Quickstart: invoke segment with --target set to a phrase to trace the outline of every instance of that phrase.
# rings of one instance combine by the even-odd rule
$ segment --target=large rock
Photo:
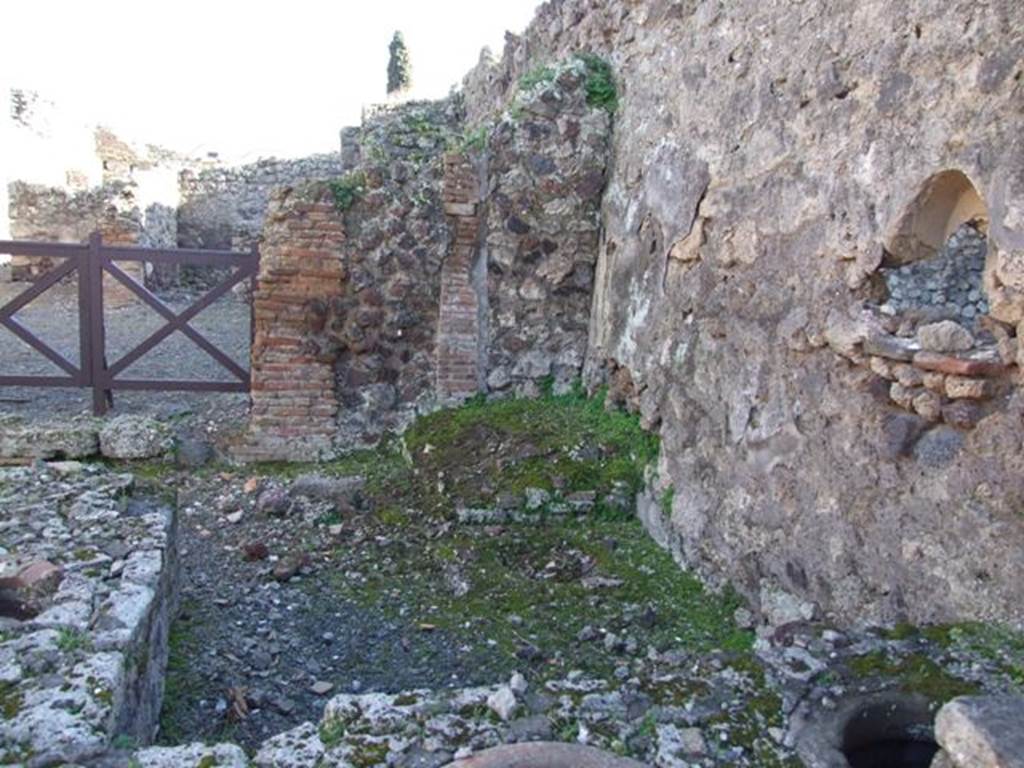
[[[99,452],[98,428],[93,420],[72,420],[62,423],[25,423],[16,419],[7,418],[0,421],[0,460],[55,459],[74,459],[90,457]]]
[[[305,496],[312,499],[318,499],[332,502],[343,507],[359,507],[362,502],[362,490],[365,486],[365,478],[359,475],[347,476],[334,476],[317,473],[308,473],[296,477],[292,482],[289,489],[289,494],[293,496]]]
[[[119,415],[104,423],[99,432],[100,450],[103,456],[114,459],[129,460],[156,458],[168,452],[173,447],[173,441],[167,426],[149,417],[132,415]]]
[[[186,745],[173,747],[152,747],[135,752],[132,758],[132,765],[138,768],[183,768],[187,767],[204,768],[248,768],[249,762],[245,753],[238,745],[230,744],[205,745],[198,742]]]
[[[917,331],[917,337],[922,349],[937,352],[953,352],[970,350],[974,344],[974,338],[970,332],[958,323],[950,320],[945,320],[920,326]]]
[[[956,698],[942,707],[937,716],[935,724],[936,739],[957,768],[1024,768],[1024,697],[1006,695],[1002,696],[969,696]]]
[[[272,738],[262,744],[252,763],[258,768],[311,768],[320,765],[325,751],[317,726],[308,722]]]

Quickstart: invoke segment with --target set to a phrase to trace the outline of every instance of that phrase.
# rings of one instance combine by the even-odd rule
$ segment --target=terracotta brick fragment
[[[913,365],[919,369],[947,374],[963,376],[995,376],[1000,374],[1004,371],[1006,366],[999,362],[950,356],[931,352],[917,352],[913,358]]]

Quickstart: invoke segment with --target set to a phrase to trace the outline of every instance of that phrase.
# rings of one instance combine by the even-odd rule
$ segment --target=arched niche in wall
[[[928,178],[891,231],[885,243],[891,265],[904,264],[934,255],[939,252],[954,232],[965,222],[977,222],[979,232],[987,232],[988,210],[983,199],[970,179],[960,170],[944,170]]]
[[[989,214],[985,201],[969,178],[960,170],[944,170],[929,177],[903,211],[885,244],[885,258],[880,271],[886,297],[882,306],[888,314],[899,314],[909,310],[924,312],[931,319],[951,319],[971,325],[990,311],[983,280],[988,250],[987,235]]]
[[[990,210],[975,184],[960,170],[947,169],[926,178],[898,216],[883,243],[885,255],[872,278],[861,286],[863,301],[845,317],[842,312],[834,312],[824,336],[835,351],[874,373],[875,392],[886,394],[891,404],[917,416],[915,433],[886,445],[892,456],[913,456],[932,462],[927,440],[917,453],[917,439],[934,425],[945,424],[943,434],[959,446],[958,438],[948,429],[969,429],[1006,402],[1005,394],[1013,384],[1009,373],[1016,360],[1015,329],[994,322],[988,279],[993,261],[988,238]],[[942,462],[951,460],[956,450],[942,455]]]

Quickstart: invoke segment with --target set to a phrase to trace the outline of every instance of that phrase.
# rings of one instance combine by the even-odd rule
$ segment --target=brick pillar
[[[273,198],[261,250],[260,272],[253,297],[254,337],[252,352],[252,404],[248,432],[233,453],[242,461],[279,460],[314,460],[331,454],[338,410],[333,359],[318,355],[312,339],[323,330],[326,303],[341,294],[346,277],[342,249],[345,238],[343,225],[331,202],[315,199],[292,198],[292,190],[285,189]]]
[[[104,222],[98,228],[105,246],[134,246],[139,244],[141,234],[137,228],[118,224]],[[111,275],[105,272],[103,282],[104,288],[103,293],[104,305],[111,307],[122,307],[131,303],[140,301],[130,289]],[[144,263],[140,261],[120,261],[115,264],[128,276],[144,286]]]
[[[437,347],[436,386],[439,400],[459,400],[477,393],[482,387],[480,364],[480,299],[473,282],[472,273],[479,247],[479,193],[480,185],[476,169],[469,158],[459,153],[450,153],[444,157],[443,204],[453,238],[442,267]]]

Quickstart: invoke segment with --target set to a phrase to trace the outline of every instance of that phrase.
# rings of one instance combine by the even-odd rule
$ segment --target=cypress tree
[[[411,67],[408,50],[401,32],[396,30],[389,46],[390,57],[388,67],[387,95],[407,91],[411,85]]]

